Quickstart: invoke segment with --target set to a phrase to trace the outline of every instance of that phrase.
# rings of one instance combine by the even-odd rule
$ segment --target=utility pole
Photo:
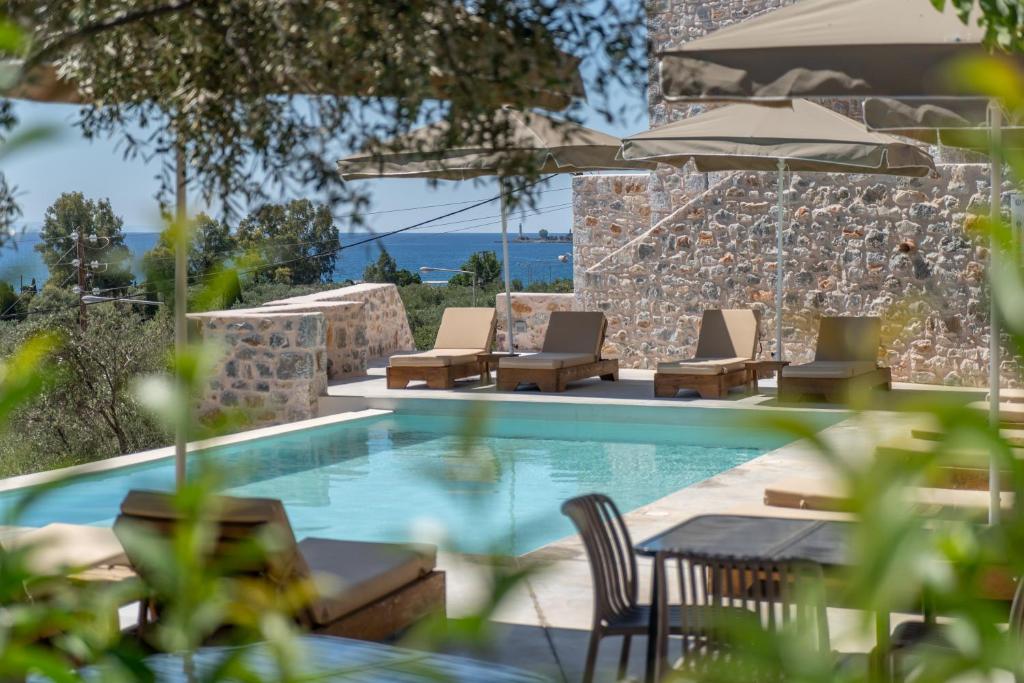
[[[87,326],[87,307],[84,298],[86,291],[86,286],[85,257],[83,236],[80,229],[74,233],[76,241],[76,254],[78,291],[79,301],[79,320],[80,328],[83,332]]]

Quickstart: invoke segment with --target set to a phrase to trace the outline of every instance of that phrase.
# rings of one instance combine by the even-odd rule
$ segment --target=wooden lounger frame
[[[478,375],[480,371],[479,364],[475,361],[455,365],[431,367],[419,366],[387,366],[387,389],[405,389],[411,381],[424,381],[429,389],[453,389],[456,381]]]
[[[811,395],[824,396],[826,401],[837,403],[846,402],[854,391],[877,389],[890,391],[892,387],[891,370],[887,367],[876,367],[873,371],[845,378],[787,377],[784,370],[780,375],[778,385],[778,400],[783,401],[796,401]]]
[[[654,396],[668,398],[675,397],[681,389],[689,389],[697,391],[702,399],[717,399],[725,397],[731,387],[748,385],[747,370],[743,368],[716,375],[682,374],[674,373],[654,373]]]
[[[619,376],[618,359],[601,359],[589,363],[567,367],[546,369],[497,367],[497,390],[508,391],[514,390],[521,384],[536,384],[542,392],[564,392],[569,382],[596,376],[605,381],[617,381]]]

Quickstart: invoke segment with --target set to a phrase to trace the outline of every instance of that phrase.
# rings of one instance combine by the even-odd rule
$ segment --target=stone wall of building
[[[364,304],[365,320],[365,342],[367,357],[371,359],[387,357],[397,352],[414,351],[415,346],[403,303],[396,286],[391,284],[364,283],[303,296],[269,302],[265,305],[271,306],[339,301],[360,302]]]
[[[266,312],[250,311],[222,311],[189,315],[202,341],[220,349],[219,360],[208,377],[206,390],[198,405],[199,419],[210,420],[238,413],[244,415],[247,428],[307,419],[317,416],[317,398],[327,390],[327,320],[321,312]]]
[[[882,317],[884,358],[898,381],[980,386],[987,382],[988,308],[985,275],[988,250],[969,233],[975,211],[983,211],[988,189],[985,165],[939,166],[938,178],[906,179],[864,175],[795,174],[790,177],[786,197],[788,209],[784,240],[784,346],[786,359],[804,363],[813,357],[818,318],[823,315],[876,315]],[[774,180],[765,173],[722,174],[710,189],[686,201],[667,217],[624,246],[592,264],[575,281],[579,307],[605,311],[609,318],[609,342],[625,366],[651,367],[659,360],[689,356],[695,347],[700,314],[705,308],[752,307],[762,311],[762,356],[770,356],[775,342],[776,196]],[[1004,381],[1014,385],[1019,370],[1013,360],[1003,364]],[[588,215],[576,215],[576,225],[586,223]],[[576,250],[587,254],[588,246],[580,243]]]
[[[512,292],[512,312],[515,350],[522,352],[540,351],[545,336],[550,315],[552,311],[575,310],[575,294],[532,293]],[[496,298],[497,328],[495,348],[503,351],[507,349],[506,332],[507,328],[506,299],[504,293],[499,293]]]

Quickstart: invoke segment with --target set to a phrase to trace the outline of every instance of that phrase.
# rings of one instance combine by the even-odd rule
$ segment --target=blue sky
[[[47,124],[56,126],[61,132],[55,139],[3,160],[3,170],[9,182],[17,187],[28,230],[36,229],[46,209],[64,191],[80,191],[90,198],[109,198],[114,209],[124,220],[128,231],[150,231],[159,226],[155,197],[161,160],[123,159],[116,140],[86,140],[73,125],[78,110],[74,106],[17,102],[14,109],[22,124]],[[423,208],[430,205],[479,200],[496,195],[495,183],[445,182],[431,188],[426,180],[369,180],[360,182],[373,194],[373,205],[369,223],[374,231],[383,231],[400,227],[459,208],[458,206]],[[563,232],[571,228],[570,177],[564,176],[550,180],[540,202],[540,213],[512,216],[512,229],[521,221],[528,232],[544,228],[554,232]],[[619,136],[647,128],[645,94],[639,87],[635,93],[618,88],[610,94],[616,106],[628,105],[629,114],[611,124],[592,111],[586,112],[584,123]],[[496,202],[460,215],[426,230],[463,230],[477,232],[498,230],[497,207]],[[201,208],[194,202],[190,202],[190,210]],[[339,219],[339,227],[346,232],[347,226]]]

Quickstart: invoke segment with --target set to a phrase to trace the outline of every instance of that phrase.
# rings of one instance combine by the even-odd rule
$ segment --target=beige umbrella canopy
[[[628,160],[654,161],[677,166],[693,161],[700,171],[750,170],[778,172],[776,300],[776,360],[783,359],[782,317],[783,309],[783,287],[784,171],[881,174],[922,177],[934,170],[933,160],[922,149],[889,136],[868,131],[860,123],[826,108],[801,99],[792,101],[789,106],[766,107],[749,104],[735,104],[721,107],[623,139],[622,157]]]
[[[488,176],[502,176],[528,168],[538,174],[571,173],[604,170],[651,170],[655,163],[630,161],[617,158],[621,145],[620,139],[596,130],[534,112],[525,112],[505,107],[494,113],[496,127],[508,133],[499,146],[485,142],[462,142],[459,146],[451,147],[451,141],[459,139],[444,122],[428,125],[392,140],[342,159],[338,163],[339,172],[345,180],[375,178],[429,178],[459,180]],[[500,195],[504,275],[509,353],[513,350],[511,291],[507,230],[506,190],[503,181]]]
[[[494,114],[495,127],[506,132],[506,139],[495,144],[462,140],[456,147],[449,146],[449,141],[462,138],[453,134],[446,122],[431,124],[338,161],[338,170],[346,180],[387,177],[425,178],[460,180],[501,174],[505,169],[528,167],[538,174],[571,173],[598,170],[653,168],[654,163],[638,164],[617,158],[622,142],[619,138],[572,122],[558,120],[543,114],[516,110],[506,106]]]
[[[800,98],[787,106],[767,107],[750,104],[734,104],[718,108],[623,139],[622,157],[627,160],[655,161],[679,166],[692,159],[700,171],[739,170],[775,171],[779,159],[792,171],[848,173],[871,173],[923,177],[935,169],[931,157],[920,148],[887,135],[870,131],[855,120]]]
[[[936,98],[925,100],[908,100],[875,97],[864,100],[863,116],[866,126],[870,130],[909,137],[925,143],[973,150],[988,153],[990,145],[990,133],[988,121],[989,102],[981,98]],[[1010,120],[1001,126],[1002,145],[1004,149],[1024,149],[1024,126],[1020,121]]]
[[[959,20],[952,2],[939,12],[929,0],[802,0],[790,6],[729,26],[662,54],[661,81],[665,99],[773,98],[864,95],[903,97],[935,96],[953,93],[943,74],[953,61],[971,55],[988,54],[982,43],[984,32],[972,17],[967,25]],[[1009,58],[1019,66],[1024,65],[1020,57]]]

